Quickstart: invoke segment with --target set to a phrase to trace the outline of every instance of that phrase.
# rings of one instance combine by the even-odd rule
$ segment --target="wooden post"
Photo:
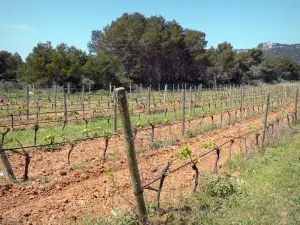
[[[232,86],[230,84],[230,107],[232,107]]]
[[[298,97],[299,93],[299,89],[298,87],[295,91],[295,99],[294,114],[294,122],[293,120],[294,124],[295,124],[297,120],[298,108],[297,110],[298,105],[297,107],[298,103]]]
[[[185,130],[185,88],[183,88],[182,91],[182,136],[184,136]]]
[[[270,92],[267,93],[266,102],[266,107],[264,116],[263,121],[263,125],[262,138],[262,142],[261,144],[263,148],[264,146],[264,145],[267,129],[267,121],[269,106],[270,96]]]
[[[195,84],[194,89],[194,93],[195,91],[194,96],[194,107],[196,105],[198,96],[197,95],[197,87]]]
[[[243,91],[244,93],[243,88],[241,85],[240,90],[240,113],[241,121],[243,118]]]
[[[132,129],[129,113],[127,100],[125,90],[124,88],[117,88],[116,90],[117,102],[120,115],[123,126],[124,132],[124,138],[127,156],[128,164],[131,176],[131,181],[137,209],[139,218],[142,223],[147,223],[148,221],[146,208],[143,193],[143,189],[141,183],[136,155],[134,143],[134,139]]]
[[[166,101],[167,87],[167,83],[165,86],[164,93],[164,97],[163,102],[165,105]]]
[[[192,86],[190,86],[190,106],[189,104],[190,116],[192,112]]]
[[[150,112],[151,98],[151,90],[149,86],[148,89],[148,114],[152,113]]]
[[[114,94],[113,92],[114,102],[114,132],[117,133],[117,99],[116,92],[116,88],[114,88]]]
[[[130,82],[130,92],[129,92],[131,96],[132,92],[132,84]]]
[[[34,83],[32,87],[33,97],[34,102],[35,100],[35,88]]]
[[[68,115],[67,112],[67,104],[66,97],[66,93],[63,87],[63,94],[64,108],[64,121],[66,124]]]
[[[27,86],[26,93],[26,109],[27,107],[26,111],[26,116],[28,121],[29,119],[29,86]]]
[[[36,106],[36,124],[38,124],[39,117],[40,107],[39,103],[37,101]]]
[[[13,131],[14,129],[14,117],[12,113],[10,114],[11,118],[11,125]]]
[[[13,170],[6,154],[3,148],[2,149],[2,144],[0,144],[0,152],[1,160],[8,175],[11,181],[15,181],[16,179],[15,175],[14,174]]]
[[[55,89],[54,98],[54,104],[55,112],[57,112],[57,85],[55,85]]]
[[[68,95],[68,100],[70,100],[70,83],[67,83],[67,87]]]
[[[82,85],[82,94],[81,99],[82,103],[83,117],[85,113],[84,99],[84,94],[85,90],[84,89],[84,85]]]

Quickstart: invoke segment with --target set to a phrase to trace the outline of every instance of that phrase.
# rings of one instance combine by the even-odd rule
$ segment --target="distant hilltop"
[[[264,42],[266,43],[262,43],[258,44],[257,48],[263,51],[265,57],[267,58],[286,57],[287,57],[300,64],[300,44],[284,44],[268,42]],[[238,53],[247,51],[250,49],[236,49],[234,50]]]
[[[299,51],[300,47],[300,44],[284,44],[268,42],[264,42],[266,43],[261,43],[256,47],[258,48],[262,50],[262,51],[266,51],[270,49],[286,49],[284,48],[291,49],[295,49],[293,50],[298,49]]]

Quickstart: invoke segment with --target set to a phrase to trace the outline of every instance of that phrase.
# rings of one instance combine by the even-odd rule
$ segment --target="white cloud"
[[[34,29],[27,24],[8,24],[0,23],[0,25],[6,27],[14,29],[21,30],[33,33],[37,32],[38,31]]]

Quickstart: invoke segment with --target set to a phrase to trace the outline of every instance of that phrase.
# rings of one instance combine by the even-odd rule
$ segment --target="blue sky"
[[[186,1],[154,0],[150,1],[136,0],[68,0],[0,0],[0,50],[6,50],[12,52],[19,52],[23,59],[31,52],[33,47],[39,42],[51,41],[54,46],[62,42],[87,50],[87,44],[90,39],[91,31],[101,29],[124,13],[140,12],[146,16],[161,15],[168,20],[175,20],[185,28],[200,30],[206,33],[209,47],[225,41],[229,42],[236,48],[249,48],[256,47],[258,43],[267,41],[285,43],[300,43],[300,0],[253,0],[249,1],[239,0],[195,0]]]

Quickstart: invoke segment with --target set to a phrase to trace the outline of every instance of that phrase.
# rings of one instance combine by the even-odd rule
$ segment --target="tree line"
[[[75,47],[62,43],[53,48],[51,42],[39,43],[35,46],[24,62],[17,53],[13,54],[6,51],[0,51],[0,80],[15,80],[30,84],[34,83],[40,85],[62,84],[69,82],[77,85],[82,84],[92,84],[98,86],[104,86],[110,83],[118,85],[125,85],[131,83],[145,83],[149,84],[166,83],[201,83],[205,86],[212,86],[224,84],[254,84],[260,82],[276,83],[286,80],[300,80],[300,66],[289,58],[283,57],[272,59],[264,58],[262,50],[254,49],[242,52],[234,51],[233,46],[227,42],[221,43],[215,48],[207,48],[206,34],[204,32],[185,28],[175,21],[167,21],[161,16],[146,17],[139,13],[130,14],[126,13],[101,30],[92,31],[91,39],[88,44],[88,53]]]

